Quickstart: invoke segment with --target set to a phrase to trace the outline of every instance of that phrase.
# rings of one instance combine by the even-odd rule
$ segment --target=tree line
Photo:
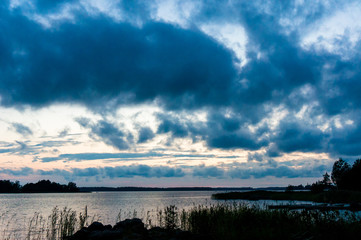
[[[332,169],[331,176],[326,172],[323,176],[323,179],[314,183],[311,185],[305,185],[307,186],[300,185],[296,186],[290,185],[286,188],[286,191],[301,190],[310,190],[314,192],[319,192],[327,190],[346,190],[361,191],[361,159],[358,159],[351,165],[345,161],[341,158],[335,162]]]
[[[65,184],[61,184],[54,182],[49,181],[51,180],[41,180],[36,183],[28,183],[23,186],[20,185],[19,181],[11,182],[13,181],[7,180],[0,180],[0,193],[39,193],[72,192],[79,192],[79,189],[74,182],[69,182],[66,186]]]

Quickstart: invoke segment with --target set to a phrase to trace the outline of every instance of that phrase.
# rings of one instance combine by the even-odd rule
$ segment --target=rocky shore
[[[149,229],[145,228],[144,224],[141,220],[137,218],[129,219],[118,222],[115,226],[108,225],[104,225],[99,222],[94,222],[90,225],[81,229],[73,235],[67,238],[67,240],[171,240],[212,240],[209,236],[193,234],[188,231],[184,231],[177,229],[168,229],[156,227]]]

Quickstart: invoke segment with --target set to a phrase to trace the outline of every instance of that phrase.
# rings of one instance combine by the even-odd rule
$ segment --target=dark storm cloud
[[[258,129],[261,131],[251,132],[248,128],[246,123],[247,119],[242,119],[239,115],[225,116],[224,113],[209,113],[206,122],[199,122],[195,120],[189,121],[173,114],[159,114],[158,119],[160,122],[157,133],[171,133],[173,138],[186,137],[191,137],[195,142],[199,139],[205,140],[208,146],[212,148],[221,148],[225,149],[240,148],[251,150],[257,150],[268,144],[267,139],[262,136],[264,132],[262,128]]]
[[[246,83],[244,88],[240,90],[240,96],[242,100],[254,105],[261,104],[267,102],[278,103],[283,102],[292,91],[292,90],[305,84],[315,84],[320,77],[320,71],[321,64],[320,57],[311,52],[307,52],[300,47],[300,40],[298,34],[292,34],[286,35],[282,34],[282,28],[279,23],[279,16],[275,15],[269,15],[255,11],[255,9],[246,8],[242,13],[242,23],[243,23],[249,38],[249,49],[256,49],[256,52],[252,50],[248,51],[249,62],[245,67],[241,77],[245,79]],[[260,58],[256,55],[260,53]],[[300,106],[291,106],[294,107],[302,107]]]
[[[259,143],[255,140],[253,135],[248,132],[240,132],[236,133],[226,133],[219,136],[215,136],[209,139],[208,141],[208,145],[213,148],[220,148],[227,149],[238,148],[250,150],[257,150],[264,145],[262,144],[264,143]]]
[[[138,143],[148,142],[157,134],[169,134],[171,138],[191,138],[195,141],[204,140],[209,148],[257,150],[264,148],[267,152],[268,157],[277,157],[284,153],[299,152],[323,152],[353,156],[360,155],[361,136],[361,126],[358,116],[361,106],[361,76],[360,41],[345,58],[335,53],[302,47],[302,39],[313,25],[353,1],[320,1],[300,3],[296,1],[273,2],[253,1],[204,2],[195,14],[189,18],[192,27],[186,29],[149,18],[152,3],[122,1],[118,6],[122,11],[125,21],[116,22],[104,14],[89,14],[81,3],[74,1],[81,7],[73,11],[74,22],[62,22],[49,29],[43,27],[23,15],[22,10],[17,9],[8,10],[8,1],[1,1],[0,6],[1,19],[0,24],[0,87],[1,105],[8,107],[22,107],[26,105],[41,107],[60,102],[81,103],[96,111],[112,111],[121,104],[156,103],[173,113],[156,115],[160,123],[155,134],[149,128],[139,129]],[[210,24],[216,22],[229,22],[242,25],[247,35],[246,57],[247,62],[240,71],[235,67],[236,60],[232,52],[197,28],[204,23]],[[80,124],[91,131],[90,136],[120,150],[129,148],[134,142],[133,136],[111,123],[104,120],[94,123],[86,119],[77,119]],[[271,111],[281,105],[292,115],[297,114],[303,107],[307,107],[310,125],[301,118],[284,119],[275,131],[265,124],[253,132],[248,125],[258,123],[268,117]],[[43,14],[55,11],[69,1],[39,1],[34,1],[35,8]],[[336,116],[353,121],[351,125],[343,124],[340,128],[332,126],[328,129],[321,131],[319,126],[326,123],[318,119],[328,119]],[[184,112],[199,109],[207,111],[206,122],[198,122],[186,118]],[[345,46],[345,51],[349,51],[349,36],[344,36],[336,43]],[[133,17],[143,23],[138,25],[130,23]],[[288,172],[287,168],[281,168],[279,172]]]
[[[168,116],[163,114],[157,117],[162,121],[158,127],[157,133],[161,134],[164,133],[171,133],[173,137],[186,137],[189,135],[189,131],[188,126],[183,121],[183,124],[179,118],[174,118],[173,116],[169,115]]]
[[[2,24],[2,35],[6,37],[4,49],[9,49],[10,54],[5,54],[5,59],[7,63],[1,66],[0,92],[3,106],[16,106],[20,105],[43,106],[58,102],[80,102],[92,108],[101,107],[112,100],[113,104],[146,102],[157,99],[164,105],[171,108],[190,108],[206,105],[227,105],[229,92],[236,74],[233,64],[233,56],[228,50],[198,30],[186,30],[164,23],[150,22],[139,28],[126,23],[115,23],[108,19],[100,17],[95,18],[85,17],[77,24],[65,23],[55,29],[46,29],[15,12],[4,16],[6,24]]]
[[[319,83],[317,94],[319,94],[320,103],[322,104],[322,109],[325,114],[332,115],[342,114],[347,113],[354,109],[360,109],[361,103],[360,90],[361,92],[361,84],[360,80],[361,76],[361,59],[360,55],[361,51],[361,43],[359,40],[354,50],[354,54],[352,58],[345,60],[340,59],[334,56],[330,56],[328,61],[327,61],[330,67],[324,70],[327,78]]]
[[[33,131],[28,127],[20,123],[13,123],[11,124],[13,128],[14,128],[16,132],[24,136],[28,136],[33,134]]]
[[[125,133],[117,126],[111,123],[104,120],[101,120],[95,123],[91,123],[90,119],[84,118],[79,118],[75,120],[83,127],[91,130],[89,136],[96,140],[100,140],[107,144],[116,148],[120,150],[124,150],[130,148],[129,144],[132,143],[133,137],[130,133]]]
[[[239,114],[233,114],[229,116],[226,116],[227,114],[220,112],[214,113],[208,115],[206,135],[205,139],[209,147],[214,148],[222,148],[226,149],[239,148],[250,150],[257,150],[264,146],[268,145],[267,139],[262,138],[263,132],[251,132],[248,127],[248,118],[246,117],[242,118]]]
[[[361,156],[361,118],[360,111],[354,113],[355,116],[347,116],[351,119],[353,119],[353,124],[347,124],[343,122],[344,127],[340,128],[336,126],[332,126],[332,137],[329,142],[329,151],[338,158],[337,154],[341,154],[345,156]]]
[[[327,134],[322,132],[321,130],[315,127],[310,126],[310,124],[303,124],[299,121],[292,120],[290,121],[286,120],[280,122],[279,129],[273,141],[276,145],[279,150],[286,153],[298,151],[303,152],[310,152],[319,151],[325,150],[324,145],[327,140]]]
[[[44,11],[44,12],[54,10],[58,8],[61,5],[65,3],[78,3],[78,0],[71,0],[73,1],[65,0],[32,0],[34,1],[29,1],[33,3],[37,10]]]

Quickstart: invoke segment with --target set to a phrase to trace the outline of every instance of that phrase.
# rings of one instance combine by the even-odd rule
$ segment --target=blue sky
[[[187,1],[55,0],[3,0],[0,5],[0,178],[26,182],[47,179],[60,182],[74,181],[81,186],[277,186],[312,183],[332,168],[333,162],[341,157],[350,162],[361,156],[361,67],[360,54],[361,24],[359,20],[361,5],[358,1]]]

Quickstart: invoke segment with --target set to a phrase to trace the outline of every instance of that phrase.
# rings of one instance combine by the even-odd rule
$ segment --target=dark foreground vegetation
[[[28,183],[23,186],[22,187],[18,181],[14,182],[12,182],[8,180],[0,180],[0,193],[45,193],[66,192],[79,192],[79,189],[74,182],[70,182],[66,185],[61,184],[47,180],[41,180],[36,183]]]
[[[172,239],[176,240],[185,239],[234,240],[250,240],[258,239],[269,240],[292,239],[296,240],[307,239],[319,240],[324,239],[332,240],[341,239],[361,239],[361,221],[360,216],[348,212],[342,214],[337,211],[329,211],[325,212],[317,211],[300,211],[268,210],[260,207],[235,204],[231,205],[198,206],[186,211],[184,210],[180,211],[176,207],[172,206],[166,208],[157,215],[157,221],[156,225],[149,224],[148,220],[132,219],[121,221],[113,226],[108,225],[106,226],[98,222],[93,223],[88,227],[83,227],[78,232],[76,227],[69,222],[77,223],[75,218],[71,221],[67,220],[67,229],[64,224],[59,224],[64,227],[60,230],[64,233],[60,235],[61,239],[75,240],[90,239],[104,239],[111,240],[119,239],[148,240],[156,239],[165,240]],[[56,229],[48,232],[57,233]],[[63,216],[62,221],[67,219]]]
[[[269,210],[258,207],[250,207],[243,205],[238,205],[230,206],[220,205],[211,207],[201,207],[195,208],[186,214],[186,228],[192,232],[197,233],[207,233],[216,239],[246,239],[244,240],[253,239],[360,239],[361,235],[361,220],[354,214],[346,215],[341,218],[339,212],[301,211]]]

